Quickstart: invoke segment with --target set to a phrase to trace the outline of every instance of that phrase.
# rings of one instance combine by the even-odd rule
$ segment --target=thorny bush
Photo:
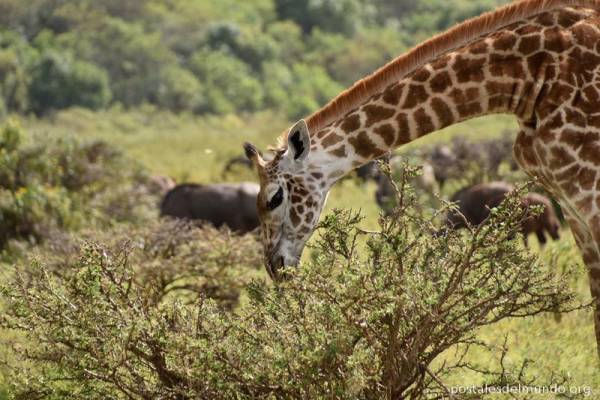
[[[510,365],[504,356],[506,350],[490,346],[476,338],[478,328],[509,318],[533,316],[545,312],[564,312],[578,307],[562,276],[557,277],[518,245],[519,226],[527,211],[518,207],[518,192],[490,213],[489,220],[482,226],[463,231],[434,234],[433,218],[422,216],[415,208],[415,197],[401,181],[397,207],[391,216],[381,219],[378,231],[366,231],[359,228],[360,216],[346,210],[326,216],[311,249],[311,258],[277,285],[258,278],[248,283],[247,267],[259,264],[258,244],[252,236],[236,237],[212,229],[175,226],[154,227],[151,235],[129,232],[129,246],[85,244],[73,262],[62,256],[44,260],[42,256],[28,268],[17,268],[16,278],[2,288],[7,310],[0,319],[4,328],[23,333],[24,340],[12,348],[20,364],[11,370],[11,394],[14,398],[115,399],[285,399],[289,398],[380,399],[447,399],[449,378],[455,373],[467,370],[480,374],[482,384],[534,384],[524,365]],[[465,356],[469,350],[488,349],[499,358],[496,368],[476,365]],[[213,287],[228,288],[245,285],[244,300],[232,310]],[[548,378],[555,383],[561,376]]]
[[[37,243],[49,238],[56,229],[71,230],[93,225],[108,226],[118,222],[135,222],[146,221],[155,212],[158,195],[152,192],[149,177],[141,167],[104,142],[100,141],[84,141],[71,137],[54,138],[42,135],[27,135],[14,121],[10,121],[0,131],[0,251],[11,240],[25,240]]]

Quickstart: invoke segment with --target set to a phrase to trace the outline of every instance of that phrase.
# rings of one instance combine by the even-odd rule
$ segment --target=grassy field
[[[122,149],[133,158],[150,169],[153,173],[172,176],[178,181],[211,182],[221,181],[221,169],[228,158],[242,154],[241,142],[251,141],[263,149],[274,142],[279,133],[288,126],[289,122],[270,113],[220,118],[199,118],[188,115],[175,115],[150,109],[124,113],[116,110],[97,113],[79,109],[59,113],[46,120],[24,119],[21,124],[32,133],[40,135],[75,135],[88,138],[102,138]],[[541,315],[534,318],[510,320],[481,330],[478,335],[482,339],[500,346],[507,336],[510,350],[506,361],[518,363],[526,359],[534,361],[531,371],[540,376],[549,376],[554,372],[563,372],[572,378],[572,386],[596,388],[596,396],[600,396],[600,381],[591,314],[587,309],[565,315],[559,323],[553,315]],[[576,276],[569,285],[577,291],[582,302],[589,301],[585,270],[568,229],[564,229],[559,241],[551,243],[542,250],[534,244],[532,251],[539,252],[542,260],[554,270],[570,269],[576,271]],[[374,184],[362,186],[350,180],[339,183],[333,190],[324,213],[330,212],[332,208],[359,208],[365,216],[365,228],[376,227],[378,210],[373,198]],[[463,123],[422,139],[410,146],[416,146],[446,140],[460,133],[474,139],[515,133],[516,125],[513,119],[502,116],[494,116]],[[465,386],[476,383],[475,375],[456,376],[455,384]],[[484,365],[489,362],[489,355],[483,352],[472,351],[470,357]],[[253,180],[254,176],[249,172],[227,178],[230,180]]]

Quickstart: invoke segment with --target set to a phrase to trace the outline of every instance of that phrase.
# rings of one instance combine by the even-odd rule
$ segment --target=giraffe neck
[[[395,148],[427,134],[458,122],[493,113],[513,113],[522,121],[530,121],[544,82],[552,77],[556,72],[549,56],[540,50],[544,40],[543,28],[532,21],[517,24],[477,40],[462,48],[444,55],[418,68],[404,78],[389,85],[382,91],[372,96],[357,108],[315,133],[311,139],[315,165],[321,165],[331,184],[355,168]]]

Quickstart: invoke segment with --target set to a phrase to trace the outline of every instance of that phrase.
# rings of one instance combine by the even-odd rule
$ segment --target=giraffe
[[[252,144],[244,143],[246,155],[256,166],[261,188],[257,200],[267,272],[275,280],[281,267],[297,265],[305,245],[314,230],[330,189],[345,174],[395,148],[441,128],[475,117],[496,113],[515,114],[520,127],[513,149],[517,163],[559,200],[564,210],[587,269],[592,297],[596,299],[594,315],[598,354],[600,358],[600,180],[600,0],[521,0],[462,23],[416,47],[355,84],[305,120],[300,120],[281,136],[272,160],[265,162]]]

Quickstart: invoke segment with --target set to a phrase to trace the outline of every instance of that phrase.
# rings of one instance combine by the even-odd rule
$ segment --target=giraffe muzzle
[[[273,281],[277,281],[278,279],[280,269],[283,268],[284,260],[283,256],[275,255],[265,257],[265,266],[268,273],[270,277]]]
[[[286,266],[297,266],[298,262],[296,261],[290,262],[286,262],[286,258],[278,252],[274,252],[265,259],[265,264],[267,271],[269,275],[273,281],[284,281],[289,279],[290,275],[281,271]]]

